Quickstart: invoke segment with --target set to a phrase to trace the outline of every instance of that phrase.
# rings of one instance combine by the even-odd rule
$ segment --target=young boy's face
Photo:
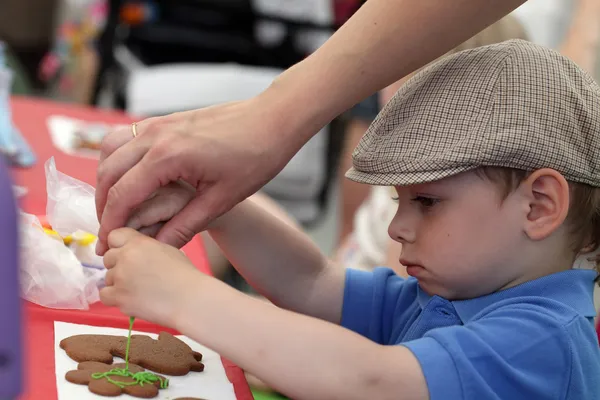
[[[408,274],[417,278],[422,289],[432,295],[436,294],[448,299],[457,299],[478,297],[504,288],[519,280],[524,274],[522,267],[518,265],[519,251],[527,240],[523,231],[523,218],[527,217],[517,196],[509,195],[504,201],[497,186],[473,172],[467,172],[432,183],[396,187],[398,198],[398,210],[389,227],[389,236],[403,245],[400,261],[407,269]]]

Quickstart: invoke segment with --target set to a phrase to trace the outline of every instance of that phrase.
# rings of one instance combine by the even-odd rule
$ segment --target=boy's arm
[[[333,265],[320,251],[317,247],[300,229],[280,220],[253,202],[245,200],[210,225],[209,232],[226,257],[246,280],[262,295],[278,306],[300,313],[309,315],[335,323],[340,323],[345,276],[344,270]]]
[[[179,314],[175,318],[175,328],[187,336],[199,341],[257,377],[275,389],[294,399],[381,399],[428,399],[428,389],[418,361],[411,351],[401,346],[382,346],[341,327],[324,321],[287,311],[241,293],[214,279],[209,279],[198,291],[193,284],[183,295],[185,299]]]

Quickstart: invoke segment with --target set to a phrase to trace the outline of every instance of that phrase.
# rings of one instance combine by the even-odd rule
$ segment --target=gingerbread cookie
[[[202,358],[201,354],[192,350],[188,345],[167,332],[161,332],[157,341],[145,335],[132,335],[129,356],[129,362],[158,373],[175,376],[185,375],[191,371],[202,372],[205,366],[200,362]],[[68,356],[77,362],[90,361],[95,361],[107,364],[112,364],[114,356],[125,359],[127,337],[104,335],[77,335],[64,339],[60,343],[60,347],[65,350]]]
[[[125,351],[127,338],[123,336],[101,335],[85,335],[78,335],[63,339],[60,343],[60,347],[65,351],[70,358],[77,362],[94,361],[112,365],[115,352],[122,349]]]
[[[158,395],[160,389],[165,389],[168,385],[168,380],[163,377],[149,373],[139,366],[134,364],[129,364],[126,370],[126,364],[120,364],[110,365],[93,361],[87,361],[79,364],[78,369],[67,372],[65,377],[67,381],[76,384],[87,385],[90,392],[100,395],[112,397],[126,394],[140,398],[152,398]]]

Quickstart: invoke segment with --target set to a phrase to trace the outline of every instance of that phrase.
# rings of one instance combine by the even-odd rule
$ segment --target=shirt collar
[[[596,312],[593,300],[593,294],[594,282],[597,276],[597,272],[593,270],[587,270],[571,269],[546,276],[524,283],[508,289],[473,299],[452,301],[451,302],[460,319],[465,323],[472,319],[479,312],[497,302],[510,298],[536,296],[556,300],[572,308],[578,313],[585,317],[596,317]],[[419,288],[417,300],[423,310],[426,306],[432,297]]]

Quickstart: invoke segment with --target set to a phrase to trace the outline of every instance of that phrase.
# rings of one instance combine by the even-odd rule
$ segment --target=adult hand
[[[118,307],[124,314],[137,317],[166,326],[174,327],[178,311],[186,305],[186,295],[195,292],[204,281],[214,279],[199,272],[181,251],[150,238],[132,229],[124,228],[112,231],[108,239],[110,250],[104,255],[104,263],[108,270],[105,281],[106,285],[100,292],[101,301],[106,305]]]
[[[292,143],[278,143],[276,132],[281,127],[278,116],[263,95],[250,100],[174,114],[168,116],[148,119],[137,124],[137,137],[133,138],[130,128],[113,131],[103,141],[97,177],[96,204],[100,227],[97,253],[103,255],[107,249],[107,236],[112,230],[123,227],[135,214],[138,207],[160,189],[174,182],[185,182],[194,193],[188,197],[178,197],[170,209],[176,213],[159,219],[166,222],[155,234],[159,241],[178,247],[187,243],[212,220],[230,209],[237,203],[255,192],[278,173],[302,143],[299,139],[295,147]]]

